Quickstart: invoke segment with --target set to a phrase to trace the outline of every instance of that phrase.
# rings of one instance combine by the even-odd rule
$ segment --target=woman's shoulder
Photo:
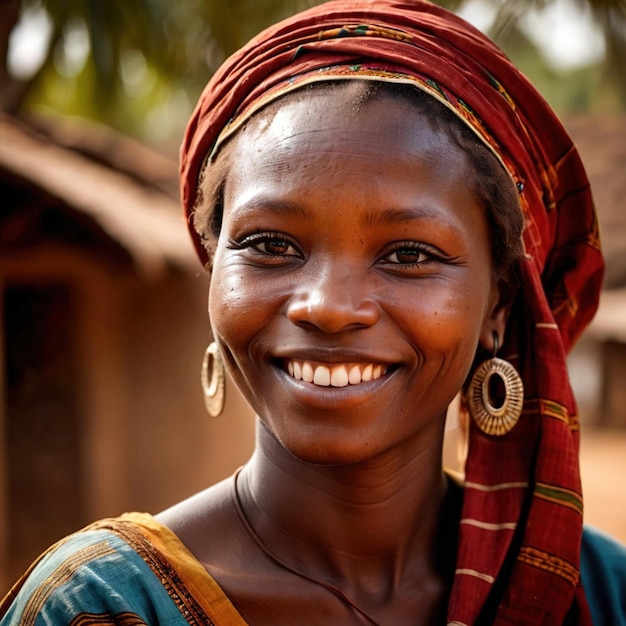
[[[583,536],[581,556],[581,577],[589,605],[596,625],[626,626],[626,547],[597,529],[585,526]]]
[[[95,624],[105,620],[136,624],[164,623],[168,624],[217,623],[208,614],[216,603],[221,607],[228,604],[218,586],[173,532],[150,515],[133,513],[97,522],[63,539],[43,554],[17,583],[0,605],[0,624],[74,623],[83,619]]]
[[[142,587],[149,585],[150,568],[137,550],[126,540],[129,535],[142,535],[134,530],[137,526],[150,521],[150,516],[139,514],[130,514],[118,518],[102,520],[64,538],[42,554],[15,585],[0,605],[0,616],[3,624],[35,624],[39,618],[46,623],[70,623],[81,614],[100,615],[134,614],[143,619],[145,612],[141,595]]]

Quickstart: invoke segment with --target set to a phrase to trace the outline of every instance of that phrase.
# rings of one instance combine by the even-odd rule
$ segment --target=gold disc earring
[[[478,367],[472,378],[468,388],[467,399],[470,414],[480,429],[487,434],[498,436],[506,434],[515,426],[522,412],[524,397],[524,389],[522,379],[512,365],[507,361],[496,357],[498,349],[498,336],[494,332],[494,354],[492,358],[485,361]],[[500,393],[497,400],[493,400],[493,392],[498,378],[500,383]]]
[[[212,342],[206,349],[204,356],[201,373],[201,382],[205,404],[208,413],[213,417],[218,417],[223,412],[225,401],[225,370],[221,354],[216,343]]]

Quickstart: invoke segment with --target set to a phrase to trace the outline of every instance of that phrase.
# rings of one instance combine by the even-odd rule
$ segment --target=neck
[[[289,454],[265,427],[258,428],[257,448],[254,455],[239,476],[238,490],[243,510],[253,529],[267,548],[278,560],[300,569],[304,574],[330,581],[344,581],[344,587],[387,595],[404,581],[430,577],[439,569],[436,560],[439,518],[447,483],[441,469],[441,445],[413,449],[410,455],[392,454],[357,465],[327,467],[305,463]]]

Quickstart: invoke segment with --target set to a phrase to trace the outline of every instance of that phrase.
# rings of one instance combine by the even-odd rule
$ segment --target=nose
[[[310,281],[304,280],[293,294],[287,306],[287,317],[293,323],[302,327],[314,327],[326,333],[336,333],[346,330],[352,330],[371,327],[379,321],[381,312],[378,304],[368,292],[367,282],[362,276],[356,277],[347,272],[327,271]]]

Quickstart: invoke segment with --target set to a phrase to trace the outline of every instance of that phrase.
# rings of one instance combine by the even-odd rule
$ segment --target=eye
[[[393,249],[381,257],[378,263],[410,267],[414,267],[423,265],[436,260],[440,257],[435,250],[425,244],[417,242],[398,242],[393,245]]]
[[[244,239],[234,245],[237,249],[243,250],[247,249],[258,256],[264,256],[270,259],[288,257],[302,257],[299,251],[286,235],[280,233],[268,232],[259,232],[245,237]]]
[[[386,258],[387,262],[412,265],[427,261],[429,257],[419,248],[402,247],[387,255]]]
[[[286,240],[278,238],[270,238],[259,240],[250,246],[259,252],[274,256],[294,255],[298,253],[293,246]]]

